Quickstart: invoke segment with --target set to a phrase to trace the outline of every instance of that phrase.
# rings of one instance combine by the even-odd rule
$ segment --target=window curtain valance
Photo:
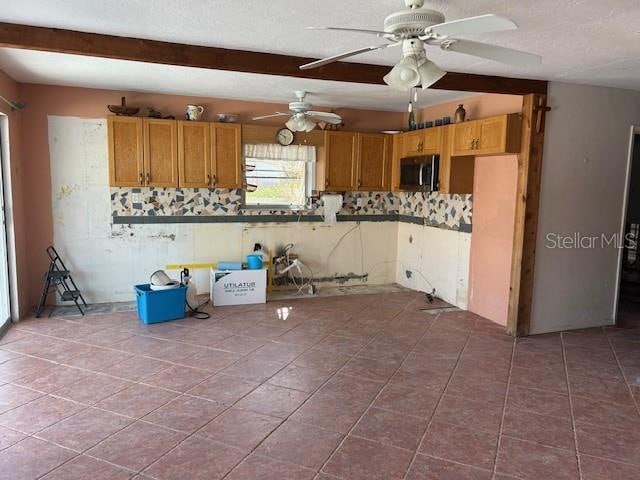
[[[267,160],[299,161],[316,162],[316,150],[315,146],[301,145],[282,146],[278,144],[244,144],[244,158],[253,158]]]

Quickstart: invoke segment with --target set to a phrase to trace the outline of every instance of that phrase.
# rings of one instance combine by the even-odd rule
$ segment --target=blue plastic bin
[[[187,287],[183,285],[174,289],[160,290],[152,291],[149,284],[134,285],[136,296],[138,317],[146,324],[150,324],[185,318],[186,294]]]

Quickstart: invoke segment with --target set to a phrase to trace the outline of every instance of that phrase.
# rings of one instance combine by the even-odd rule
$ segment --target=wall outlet
[[[143,200],[142,193],[132,193],[131,197],[133,203],[141,203]]]
[[[362,197],[358,197],[360,198],[357,198],[356,203],[357,207],[363,207],[364,203],[364,199]]]

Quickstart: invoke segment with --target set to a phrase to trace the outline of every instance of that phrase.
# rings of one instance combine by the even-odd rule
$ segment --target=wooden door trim
[[[241,72],[370,84],[383,84],[383,76],[389,72],[390,66],[342,62],[335,62],[316,69],[300,70],[299,66],[316,59],[287,55],[239,50],[209,46],[192,45],[137,38],[101,34],[54,28],[0,22],[0,47],[24,49],[172,65]],[[429,88],[461,91],[523,95],[529,93],[546,93],[547,81],[450,72]]]
[[[507,333],[514,336],[528,335],[530,331],[531,313],[533,301],[534,273],[542,165],[544,136],[544,115],[548,108],[546,107],[547,95],[530,94],[523,97],[521,152],[518,156],[518,168],[512,261],[507,322]]]

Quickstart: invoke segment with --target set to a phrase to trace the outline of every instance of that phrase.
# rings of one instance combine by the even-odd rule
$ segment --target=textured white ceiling
[[[29,0],[13,1],[1,0],[0,21],[4,21],[187,43],[316,57],[321,57],[379,42],[377,38],[368,35],[304,30],[307,25],[352,26],[366,28],[381,28],[385,15],[404,7],[403,0],[332,0],[312,1],[290,0],[153,0]],[[520,26],[520,30],[479,36],[475,39],[530,51],[543,56],[543,65],[533,68],[516,68],[459,54],[430,50],[431,57],[444,69],[477,73],[557,80],[635,89],[640,89],[640,0],[427,0],[426,6],[443,12],[449,20],[478,14],[495,13],[510,17]],[[353,61],[392,65],[398,59],[398,50],[390,49],[354,57]]]

